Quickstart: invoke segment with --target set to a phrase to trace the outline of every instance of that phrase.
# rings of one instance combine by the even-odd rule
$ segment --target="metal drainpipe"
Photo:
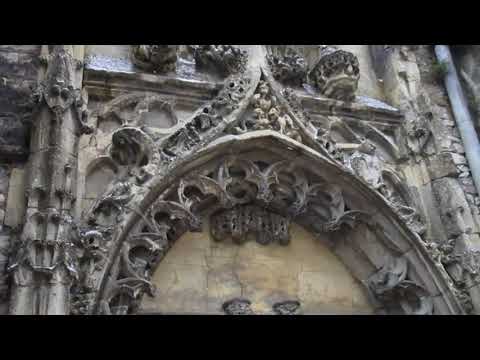
[[[435,52],[439,63],[443,63],[447,65],[448,71],[445,77],[444,81],[457,125],[460,134],[464,145],[466,156],[471,171],[474,184],[478,193],[480,194],[480,144],[468,107],[458,76],[449,47],[446,45],[435,45]]]

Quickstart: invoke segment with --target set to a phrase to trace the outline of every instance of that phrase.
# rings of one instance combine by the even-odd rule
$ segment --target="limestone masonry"
[[[480,314],[480,226],[477,154],[480,107],[480,46],[370,45],[0,45],[0,314],[69,315],[179,314],[284,315],[313,314]],[[450,54],[452,61],[439,60],[442,50]],[[475,129],[466,136],[466,125]]]

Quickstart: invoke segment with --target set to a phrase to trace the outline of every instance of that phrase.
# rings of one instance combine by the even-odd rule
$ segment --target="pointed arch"
[[[463,310],[454,294],[444,269],[433,261],[420,237],[414,233],[378,192],[338,163],[310,148],[274,131],[264,130],[238,136],[228,135],[215,140],[201,150],[189,154],[175,162],[173,166],[151,179],[147,186],[130,193],[130,199],[109,241],[109,251],[101,274],[93,311],[97,313],[134,313],[144,292],[153,292],[149,280],[159,262],[182,233],[200,229],[199,214],[206,209],[229,210],[252,204],[304,225],[313,233],[323,232],[329,234],[332,249],[350,270],[353,276],[364,283],[372,297],[372,302],[379,311],[409,313],[462,314]],[[134,247],[143,247],[142,261],[135,262]],[[272,242],[279,235],[273,231]]]

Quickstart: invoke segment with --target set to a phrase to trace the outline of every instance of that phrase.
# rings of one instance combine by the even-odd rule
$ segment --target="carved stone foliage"
[[[278,81],[286,85],[301,86],[306,81],[307,67],[305,60],[298,52],[291,48],[287,48],[285,51],[273,51],[267,56],[267,60],[271,69],[273,77]]]
[[[405,120],[404,127],[406,134],[405,140],[409,153],[416,155],[426,153],[428,149],[427,146],[432,137],[432,132],[431,123],[433,119],[432,106],[428,97],[423,90],[420,93],[413,102],[410,102],[410,106],[405,115]]]
[[[309,72],[308,77],[311,84],[324,96],[342,100],[350,101],[354,99],[358,84],[360,73],[358,60],[355,55],[349,52],[329,46],[323,46],[321,50],[320,56],[317,62]]]
[[[297,126],[295,126],[291,118],[287,113],[285,108],[280,104],[271,87],[265,80],[261,80],[251,102],[253,109],[253,116],[244,118],[234,130],[234,133],[244,133],[248,131],[261,130],[272,130],[277,131],[296,140],[296,141],[303,142]]]
[[[246,241],[249,233],[255,234],[257,243],[265,245],[275,241],[285,246],[290,241],[289,230],[290,220],[287,218],[264,209],[257,206],[246,205],[241,206],[214,214],[211,218],[210,226],[213,239],[217,241],[221,241],[230,236],[236,243],[242,243]]]
[[[112,227],[105,227],[96,225],[82,228],[74,224],[72,233],[73,237],[73,243],[75,246],[75,257],[78,268],[79,275],[72,287],[71,313],[75,315],[83,315],[91,313],[91,305],[95,297],[95,277],[98,272],[101,271],[106,261],[108,243],[110,242],[113,231]]]
[[[406,189],[398,175],[387,166],[385,162],[377,152],[374,144],[365,139],[350,156],[345,156],[346,166],[363,179],[373,188],[381,194],[395,211],[415,233],[422,235],[427,231],[422,217],[412,205],[412,200],[409,191]]]
[[[172,72],[176,70],[177,55],[178,45],[133,45],[132,58],[133,63],[140,68],[149,71],[156,73],[163,73]]]
[[[295,165],[284,161],[270,163],[227,156],[216,169],[207,169],[203,172],[186,177],[173,186],[142,215],[142,219],[123,244],[121,258],[116,266],[116,280],[111,282],[101,305],[102,313],[134,313],[144,293],[153,295],[154,291],[150,278],[158,264],[175,241],[186,231],[201,231],[201,214],[208,210],[211,214],[212,234],[217,241],[230,237],[237,242],[245,241],[248,233],[255,233],[258,242],[265,245],[273,241],[286,245],[289,240],[289,225],[292,220],[303,222],[315,232],[332,232],[354,227],[359,221],[367,221],[368,215],[359,211],[346,209],[341,190],[337,185],[327,183],[321,179],[310,180],[308,175],[299,169],[294,169]],[[116,207],[128,194],[120,191],[116,196],[107,196],[97,205],[98,211]]]
[[[80,89],[75,86],[75,71],[84,64],[73,58],[71,54],[66,50],[64,46],[54,46],[52,53],[44,57],[44,61],[48,63],[45,79],[32,94],[32,101],[39,106],[44,100],[57,117],[57,121],[61,121],[61,117],[72,105],[76,109],[75,113],[78,125],[78,130],[80,134],[87,134],[93,131],[92,127],[87,124],[88,120],[88,111],[86,108],[86,92]]]
[[[393,260],[382,267],[378,272],[374,274],[367,280],[368,286],[373,295],[384,307],[390,311],[412,315],[431,315],[433,312],[433,305],[432,300],[426,289],[413,281],[408,279],[408,263],[405,257],[394,258]]]
[[[222,308],[226,315],[254,315],[254,313],[252,309],[251,308],[251,303],[248,299],[236,298],[223,303]]]
[[[228,78],[225,82],[225,86],[214,99],[195,114],[191,121],[187,122],[186,125],[171,135],[162,145],[162,159],[168,162],[172,161],[178,156],[190,150],[201,142],[206,133],[225,121],[226,117],[233,112],[238,109],[240,103],[245,97],[251,81],[247,76],[240,75]]]
[[[293,300],[288,300],[290,301],[285,301],[273,304],[273,310],[276,314],[281,315],[296,315],[300,314],[300,302]]]
[[[69,283],[71,278],[78,278],[79,270],[76,262],[75,247],[72,241],[61,241],[57,241],[56,237],[57,233],[62,240],[62,234],[68,234],[72,225],[72,220],[70,216],[64,213],[59,213],[56,209],[52,209],[45,211],[34,211],[29,217],[18,240],[12,242],[11,254],[6,272],[13,273],[13,279],[16,285],[21,286],[28,286],[33,284],[33,273],[40,273],[46,276],[50,283],[64,282]],[[68,277],[64,276],[67,273]]]
[[[219,73],[223,76],[227,76],[245,71],[248,57],[247,52],[242,50],[239,48],[232,45],[194,45],[190,47],[192,48],[196,66],[200,69],[212,70]]]
[[[168,119],[167,123],[168,127],[174,126],[179,122],[175,112],[173,103],[158,95],[150,94],[125,94],[118,97],[106,104],[97,114],[99,126],[99,129],[103,127],[103,122],[111,122],[115,123],[119,126],[129,126],[144,127],[148,126],[152,132],[154,125],[148,123],[148,115],[153,111],[163,111]]]
[[[332,160],[342,163],[344,162],[344,155],[341,149],[337,147],[335,142],[332,138],[330,129],[323,129],[320,127],[314,125],[308,112],[304,108],[300,100],[293,89],[287,88],[282,91],[282,95],[285,99],[290,107],[294,115],[305,127],[310,136],[324,151]]]
[[[154,145],[153,139],[143,131],[135,127],[123,127],[112,133],[112,146],[110,152],[112,159],[119,165],[127,167],[128,175],[134,178],[137,184],[142,184],[153,176],[156,170],[156,167],[160,161],[160,156]]]

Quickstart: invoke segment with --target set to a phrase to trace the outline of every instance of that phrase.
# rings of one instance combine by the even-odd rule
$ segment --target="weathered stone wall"
[[[399,141],[425,139],[421,149],[409,148],[410,155],[405,158],[400,166],[410,187],[419,194],[417,206],[421,208],[425,215],[427,231],[423,238],[428,242],[439,244],[453,244],[457,254],[464,252],[477,252],[480,248],[480,233],[479,200],[469,169],[463,146],[443,83],[442,73],[436,60],[432,46],[418,45],[414,46],[374,46],[372,53],[377,60],[385,60],[376,70],[383,75],[384,89],[388,101],[405,112],[405,127]],[[459,269],[452,270],[452,266],[447,266],[456,283],[462,284],[466,281],[463,275],[458,275]],[[470,283],[470,294],[477,292],[474,283]],[[421,137],[415,127],[421,125],[423,130]],[[479,301],[474,299],[473,306]],[[409,128],[409,124],[418,124]]]
[[[40,45],[0,45],[0,314],[6,314],[8,310],[9,296],[9,283],[6,272],[10,249],[11,237],[22,223],[25,209],[24,166],[28,156],[29,147],[30,113],[29,99],[32,91],[36,86],[39,64]]]
[[[258,314],[273,314],[272,306],[276,303],[287,301],[299,301],[303,314],[367,314],[373,312],[362,284],[355,280],[341,262],[323,243],[298,225],[292,224],[291,229],[291,243],[285,247],[276,243],[263,246],[254,241],[250,241],[242,245],[235,245],[229,240],[222,242],[215,242],[209,234],[208,227],[201,233],[187,233],[178,240],[159,266],[153,278],[153,282],[158,290],[155,298],[144,296],[142,307],[144,313],[180,313],[222,314],[222,303],[235,298],[246,298],[252,302],[251,309]]]

